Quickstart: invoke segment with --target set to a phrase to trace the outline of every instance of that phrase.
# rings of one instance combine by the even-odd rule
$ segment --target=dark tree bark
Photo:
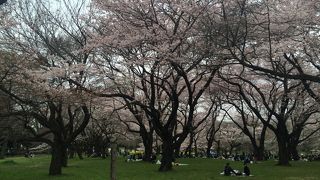
[[[175,158],[180,158],[181,157],[180,154],[181,144],[179,144],[175,146],[174,150]]]
[[[213,144],[213,141],[215,140],[211,139],[207,141],[206,154],[207,158],[211,158],[212,157],[211,153],[211,149]]]
[[[198,157],[199,156],[198,152],[198,148],[197,141],[195,138],[194,143],[194,147],[195,157]]]
[[[51,155],[51,160],[49,170],[49,175],[60,175],[62,172],[63,154],[63,146],[61,142],[60,143],[59,138],[55,137],[54,140],[53,144],[51,148],[52,148]]]
[[[289,135],[288,131],[286,127],[285,121],[284,121],[280,119],[279,118],[277,126],[277,130],[273,132],[275,133],[278,145],[278,153],[279,159],[277,164],[279,165],[288,166],[291,164],[289,162],[290,160],[289,140]]]
[[[75,154],[75,149],[74,145],[70,145],[68,150],[70,151],[68,151],[69,159],[73,159]]]
[[[223,120],[222,120],[219,122],[217,122],[217,118],[219,114],[220,110],[221,109],[218,109],[221,103],[220,98],[221,97],[215,96],[216,97],[211,97],[211,101],[213,106],[215,103],[215,108],[212,109],[211,116],[211,120],[209,128],[206,133],[206,139],[207,143],[206,150],[206,156],[207,158],[211,158],[212,157],[211,150],[212,147],[214,142],[216,142],[216,137],[215,137],[218,131],[220,130]]]
[[[68,153],[66,144],[63,144],[62,147],[61,151],[62,149],[62,165],[63,167],[67,167],[68,165]]]
[[[148,138],[143,138],[143,142],[145,149],[144,154],[143,161],[150,162],[151,162],[151,158],[153,151],[153,137],[149,135]]]
[[[218,140],[216,142],[217,144],[217,146],[216,150],[218,155],[221,155],[221,142],[222,141]]]
[[[277,136],[278,148],[278,157],[279,155],[278,165],[287,166],[291,165],[290,164],[289,162],[290,158],[290,154],[288,144],[288,142],[285,136],[284,138],[282,134],[278,134],[280,135],[275,135]]]
[[[303,129],[302,127],[300,128],[295,128],[289,135],[288,146],[290,158],[296,161],[300,159],[300,158],[297,148],[299,143],[300,143],[299,139],[301,135]]]
[[[5,140],[1,143],[0,158],[0,159],[4,159],[6,157],[7,147],[7,143],[8,145],[7,140]]]
[[[289,145],[289,148],[290,158],[296,161],[300,160],[300,156],[298,151],[297,148],[298,145],[296,144],[292,145]]]
[[[192,156],[192,147],[194,143],[194,134],[195,133],[191,132],[190,132],[189,136],[190,134],[189,139],[189,143],[186,151],[188,152],[188,157],[191,158]]]
[[[77,146],[76,151],[78,156],[80,160],[81,160],[85,159],[83,158],[83,154],[82,150],[78,147]]]
[[[174,149],[172,145],[172,143],[169,139],[169,141],[163,141],[162,148],[162,153],[161,164],[159,170],[160,171],[162,172],[169,171],[172,169],[172,162],[174,162]]]
[[[254,158],[255,156],[255,160],[260,161],[266,160],[264,158],[264,146],[258,146],[260,147],[255,147],[253,153]]]

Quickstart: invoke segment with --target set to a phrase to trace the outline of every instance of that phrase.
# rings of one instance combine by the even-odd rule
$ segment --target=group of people
[[[227,163],[224,168],[224,172],[223,172],[225,176],[229,176],[234,175],[239,176],[241,175],[250,176],[251,172],[250,173],[250,169],[247,164],[248,163],[244,163],[243,173],[239,171],[235,170],[231,168],[230,163]]]
[[[127,162],[136,161],[142,161],[143,157],[143,152],[141,151],[133,151],[135,150],[128,152],[127,156],[127,160],[126,160]]]

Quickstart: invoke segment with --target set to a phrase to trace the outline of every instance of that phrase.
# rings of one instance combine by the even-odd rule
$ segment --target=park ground
[[[249,165],[254,176],[252,177],[225,177],[220,174],[226,162],[230,162],[232,167],[236,169],[242,170],[242,163],[223,160],[205,159],[179,159],[178,162],[188,164],[185,166],[175,166],[173,171],[164,173],[157,172],[158,165],[142,162],[125,162],[124,158],[119,158],[117,162],[117,176],[119,180],[208,180],[241,179],[260,180],[264,179],[269,180],[320,180],[320,162],[306,162],[300,161],[291,163],[292,167],[284,167],[276,166],[276,161],[269,161]],[[73,159],[69,161],[69,167],[63,169],[63,175],[52,177],[48,176],[48,171],[50,156],[38,156],[33,158],[17,157],[7,158],[3,160],[0,160],[0,180],[85,180],[105,180],[109,179],[109,159],[91,158],[87,158],[83,160]]]

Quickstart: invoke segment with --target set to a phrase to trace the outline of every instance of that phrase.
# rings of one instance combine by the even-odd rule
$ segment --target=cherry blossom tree
[[[189,144],[186,150],[188,153],[189,157],[191,157],[192,151],[192,147],[194,147],[195,154],[196,156],[198,155],[197,146],[197,142],[199,139],[202,133],[205,129],[205,122],[208,121],[209,118],[212,113],[217,110],[217,108],[216,103],[208,101],[211,103],[208,108],[205,106],[206,102],[206,101],[202,102],[199,102],[198,106],[196,108],[194,115],[194,119],[190,128],[189,139]],[[182,111],[182,115],[186,118],[188,116],[184,113],[187,113],[187,111]]]
[[[289,135],[289,146],[291,158],[295,160],[299,160],[300,158],[297,148],[299,144],[313,136],[316,133],[320,130],[319,127],[319,120],[318,122],[317,117],[319,114],[320,108],[319,110],[318,105],[313,99],[313,98],[307,96],[307,92],[305,92],[302,90],[295,93],[297,93],[295,98],[297,99],[296,104],[297,104],[295,109],[291,116],[289,121],[291,124],[291,131]]]
[[[265,141],[267,128],[267,125],[263,124],[251,109],[247,106],[245,102],[237,92],[233,92],[230,88],[225,95],[225,100],[221,100],[228,104],[232,106],[223,107],[223,109],[229,118],[250,140],[252,147],[254,156],[256,160],[264,160]],[[264,109],[263,105],[258,103],[255,104],[261,115],[265,112],[262,110]],[[270,123],[272,115],[271,113],[266,112],[266,123]],[[254,94],[250,94],[250,96],[257,96]],[[250,93],[252,92],[247,92]]]
[[[291,79],[300,80],[311,97],[319,103],[319,58],[319,52],[317,46],[319,43],[318,32],[319,34],[319,1],[313,0],[306,2],[302,0],[284,1],[279,1],[275,0],[269,1],[263,0],[261,1],[239,1],[239,3],[233,3],[229,1],[222,1],[222,17],[224,22],[225,30],[222,34],[225,38],[226,42],[226,46],[230,54],[230,57],[250,69],[274,76]],[[291,69],[290,73],[283,68],[284,63],[287,69]]]
[[[155,131],[162,140],[162,157],[160,171],[167,171],[172,169],[173,154],[174,148],[180,145],[189,134],[194,112],[199,100],[210,83],[220,65],[218,56],[213,55],[218,47],[208,39],[202,19],[204,12],[212,13],[211,7],[215,5],[209,1],[196,2],[160,1],[140,1],[136,2],[126,1],[96,1],[97,12],[92,29],[91,43],[87,45],[86,49],[100,52],[94,62],[96,66],[96,77],[91,78],[98,80],[99,87],[90,87],[82,85],[74,79],[68,80],[87,91],[101,97],[119,97],[127,99],[130,103],[138,105],[149,116]],[[188,108],[188,117],[185,126],[180,133],[173,135],[178,123],[177,116],[181,100],[186,101]],[[136,93],[143,98],[136,97],[123,91],[132,81],[127,74],[134,74],[139,82]]]
[[[279,146],[279,164],[284,165],[288,164],[289,157],[288,146],[288,141],[289,135],[286,123],[291,114],[295,108],[295,103],[297,99],[291,99],[298,86],[303,85],[305,89],[312,98],[319,102],[319,96],[318,91],[319,81],[318,77],[319,71],[317,64],[318,59],[315,56],[314,45],[317,41],[316,35],[318,31],[317,25],[319,17],[318,13],[319,1],[304,1],[296,0],[294,1],[237,1],[239,2],[225,1],[221,1],[221,22],[223,31],[220,31],[225,40],[226,54],[230,55],[229,59],[233,62],[241,64],[247,68],[238,67],[244,72],[241,76],[247,74],[248,71],[257,71],[255,77],[266,75],[255,80],[247,76],[239,77],[242,81],[248,84],[261,95],[244,99],[249,106],[250,99],[257,99],[257,97],[262,97],[262,103],[270,105],[267,109],[277,121],[277,131],[284,135],[279,136],[275,133],[278,141],[283,141]],[[281,102],[276,103],[268,97],[266,93],[272,94],[279,90],[278,83],[282,84],[282,88]],[[264,84],[270,77],[274,81],[270,92],[264,92],[259,84]],[[257,116],[264,124],[268,124],[265,120]],[[238,87],[245,86],[242,84],[236,83]],[[274,113],[277,109],[281,111]],[[244,89],[243,94],[247,94]],[[279,92],[274,96],[279,96]],[[267,127],[274,131],[271,127]]]
[[[212,112],[210,116],[211,116],[209,121],[206,121],[206,128],[205,130],[206,134],[205,138],[207,142],[206,149],[206,155],[207,157],[211,157],[211,149],[213,145],[214,142],[218,144],[217,146],[220,146],[220,142],[217,138],[217,135],[220,129],[223,122],[223,120],[218,121],[218,114],[215,110],[214,112]],[[217,152],[218,153],[220,153],[218,147]]]
[[[139,106],[132,104],[127,101],[126,100],[127,105],[126,106],[132,114],[134,116],[133,117],[127,114],[129,113],[124,113],[122,114],[126,116],[124,117],[118,116],[120,120],[124,123],[128,130],[129,131],[133,133],[138,133],[142,139],[142,140],[144,147],[144,155],[143,160],[146,161],[151,162],[151,157],[153,150],[153,140],[154,130],[151,122],[149,117],[145,113]]]
[[[290,142],[289,144],[290,128],[288,123],[292,114],[297,108],[297,103],[301,97],[295,95],[299,94],[299,89],[302,85],[302,83],[298,81],[285,78],[271,78],[249,70],[245,68],[240,71],[232,71],[231,73],[227,70],[223,72],[229,74],[228,79],[222,76],[221,78],[236,88],[232,91],[237,91],[249,109],[253,112],[256,117],[275,134],[278,143],[279,153],[279,160],[278,164],[283,165],[288,165],[290,158]],[[262,112],[259,107],[264,107]],[[293,132],[297,128],[292,128]],[[306,118],[306,123],[308,118]]]
[[[89,58],[89,53],[85,53],[79,50],[86,44],[86,35],[83,29],[85,25],[85,20],[81,21],[83,1],[76,4],[71,8],[70,1],[65,1],[59,6],[67,9],[63,13],[57,8],[51,7],[49,3],[41,1],[21,1],[11,4],[12,13],[6,14],[5,22],[2,22],[1,31],[1,41],[4,42],[3,47],[8,54],[11,54],[10,58],[4,58],[0,60],[2,65],[1,71],[5,72],[1,78],[0,90],[9,96],[17,105],[15,110],[10,115],[25,117],[30,120],[25,123],[27,129],[31,132],[33,136],[30,140],[48,143],[52,148],[52,157],[49,172],[50,175],[54,175],[61,174],[61,167],[67,165],[67,157],[66,150],[68,146],[83,130],[89,122],[90,116],[90,106],[91,96],[83,92],[63,79],[67,77],[71,76],[77,79],[82,83],[87,82],[83,70]],[[33,126],[33,122],[40,124],[42,128],[41,132]]]
[[[129,100],[125,98],[121,98],[118,103],[122,104],[122,107],[126,107],[121,109],[117,110],[118,118],[127,128],[127,130],[133,133],[139,134],[142,140],[144,147],[144,155],[143,160],[151,162],[151,157],[153,150],[154,129],[152,124],[150,120],[151,118],[148,113],[147,113],[138,105],[133,103]],[[137,76],[133,73],[126,76],[131,79],[131,83],[126,84],[125,88],[117,87],[118,91],[124,94],[129,94],[131,97],[141,99],[142,102],[144,97],[138,92],[143,92],[140,87],[144,86],[143,85]]]

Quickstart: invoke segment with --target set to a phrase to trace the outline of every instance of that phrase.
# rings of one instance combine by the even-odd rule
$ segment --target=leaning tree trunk
[[[165,139],[167,140],[163,141],[162,148],[162,153],[161,164],[159,170],[159,171],[164,172],[172,170],[172,163],[174,159],[174,148],[171,140]]]

